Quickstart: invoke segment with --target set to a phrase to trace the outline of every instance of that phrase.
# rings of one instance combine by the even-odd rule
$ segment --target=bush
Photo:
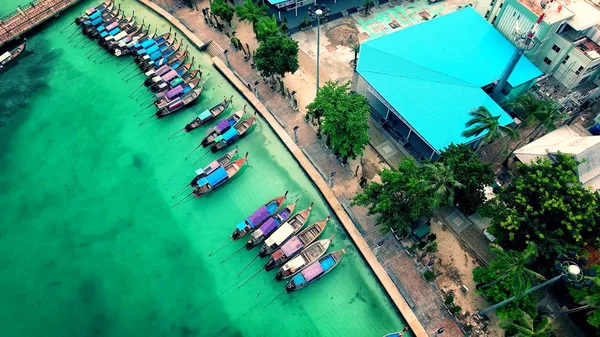
[[[426,252],[434,252],[438,250],[438,245],[436,241],[435,241],[431,243],[426,247]]]
[[[454,296],[451,294],[450,294],[446,296],[444,300],[444,305],[449,308],[453,306],[454,302]]]
[[[413,244],[413,245],[408,248],[407,250],[409,254],[413,255],[415,252],[417,247],[415,247],[417,246]]]
[[[427,241],[419,241],[417,244],[418,248],[420,249],[424,249],[425,247],[428,243]]]
[[[426,281],[430,281],[434,279],[435,278],[435,274],[432,271],[428,270],[423,274],[425,275],[423,275]]]
[[[461,313],[462,309],[460,306],[456,305],[453,306],[449,309],[452,314],[455,315],[459,315]]]
[[[436,234],[434,233],[430,233],[428,237],[427,236],[427,241],[431,242],[436,240],[437,238]]]

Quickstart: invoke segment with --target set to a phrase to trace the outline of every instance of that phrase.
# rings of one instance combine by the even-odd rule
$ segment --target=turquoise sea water
[[[378,336],[401,329],[405,325],[339,224],[331,221],[322,239],[336,233],[332,251],[346,248],[348,252],[338,267],[320,281],[294,294],[285,294],[263,309],[284,287],[284,283],[271,281],[275,273],[263,273],[238,290],[235,284],[254,273],[266,260],[256,261],[238,278],[237,274],[259,251],[244,251],[225,263],[219,262],[242,246],[243,240],[231,244],[211,257],[207,256],[230,235],[236,223],[271,198],[290,190],[289,203],[299,197],[298,211],[316,202],[309,223],[325,218],[329,211],[323,199],[266,123],[261,118],[252,132],[238,144],[241,153],[249,152],[249,163],[233,180],[206,197],[190,200],[174,208],[171,196],[193,178],[194,161],[204,153],[201,149],[186,162],[183,158],[196,146],[209,126],[167,141],[167,137],[225,96],[234,95],[233,106],[224,115],[240,109],[245,102],[213,68],[207,55],[192,52],[202,68],[207,85],[198,104],[177,114],[138,127],[138,123],[152,111],[132,119],[140,104],[127,96],[141,84],[141,78],[125,84],[118,72],[117,58],[100,65],[85,59],[86,51],[67,43],[74,26],[60,33],[75,14],[96,3],[87,1],[57,18],[28,41],[32,52],[0,77],[0,241],[0,336],[272,336],[284,334],[295,336]],[[127,0],[122,7],[166,31],[169,26],[139,4]],[[200,164],[206,164],[218,156],[210,153]]]

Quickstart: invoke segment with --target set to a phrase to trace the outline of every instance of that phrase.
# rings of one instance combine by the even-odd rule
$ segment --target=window
[[[493,25],[495,22],[497,18],[497,16],[495,16],[491,23]]]
[[[577,75],[579,75],[583,69],[584,67],[582,66],[581,65],[575,73]]]
[[[488,18],[490,14],[490,10],[488,10],[485,15],[486,20]]]
[[[552,50],[558,53],[559,51],[560,53],[561,48],[555,44],[554,44],[552,48]]]
[[[499,8],[502,8],[503,4],[503,2],[501,3],[500,4]]]
[[[548,57],[545,57],[543,61],[548,65],[549,65],[552,63],[552,59],[551,61]]]
[[[566,63],[570,57],[570,55],[568,55],[563,59],[562,64],[566,64]]]

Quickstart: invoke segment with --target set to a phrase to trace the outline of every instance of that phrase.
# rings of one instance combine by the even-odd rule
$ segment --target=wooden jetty
[[[23,6],[19,6],[16,10],[0,19],[0,47],[6,43],[21,36],[28,31],[44,22],[48,19],[58,14],[72,5],[78,2],[78,0],[35,0]]]

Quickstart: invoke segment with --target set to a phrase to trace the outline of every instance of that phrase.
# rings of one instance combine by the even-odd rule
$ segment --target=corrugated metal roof
[[[452,143],[464,143],[473,139],[464,138],[461,134],[466,128],[465,123],[470,119],[467,113],[481,106],[486,107],[494,116],[501,115],[500,122],[504,126],[513,122],[512,118],[499,107],[481,88],[499,78],[515,50],[514,46],[471,8],[466,9],[428,21],[362,44],[357,70],[362,77],[401,114],[422,137],[438,151]],[[538,77],[542,74],[530,61],[523,57],[508,81],[514,87]]]

